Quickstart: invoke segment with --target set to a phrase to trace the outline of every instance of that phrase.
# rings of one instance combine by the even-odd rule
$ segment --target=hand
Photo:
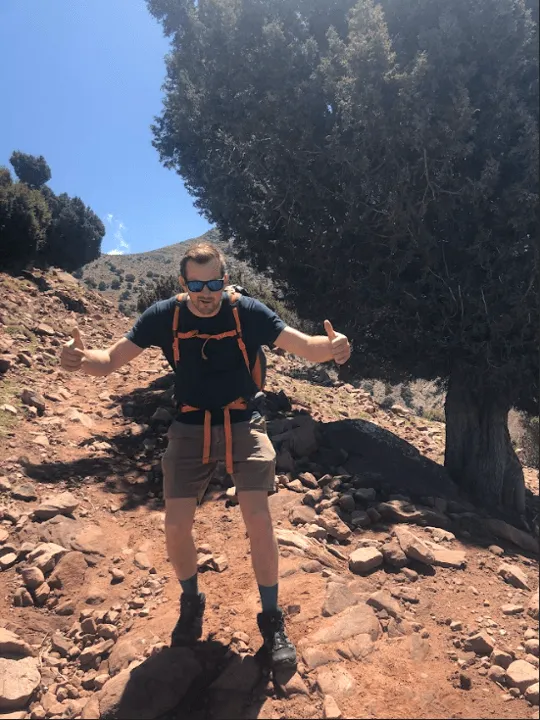
[[[85,355],[85,348],[78,327],[75,327],[72,331],[72,339],[64,345],[61,352],[60,363],[62,368],[70,372],[74,372],[80,369]]]
[[[331,344],[331,349],[333,358],[338,365],[341,365],[347,362],[350,358],[351,352],[349,341],[345,335],[335,332],[331,323],[329,320],[324,320],[324,327]]]

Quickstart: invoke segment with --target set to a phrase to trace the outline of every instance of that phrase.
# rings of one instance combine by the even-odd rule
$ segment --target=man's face
[[[224,278],[224,286],[228,281],[228,276],[221,273],[221,265],[216,258],[204,264],[199,264],[191,260],[187,262],[186,269],[186,278],[180,278],[183,288],[189,292],[189,296],[195,309],[203,316],[210,316],[214,315],[219,311],[223,289],[215,292],[210,291],[206,284],[201,292],[191,292],[187,287],[186,282],[195,280],[202,281],[219,280]]]

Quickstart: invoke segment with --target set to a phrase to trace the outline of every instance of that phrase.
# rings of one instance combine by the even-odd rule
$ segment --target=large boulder
[[[31,657],[25,657],[21,659],[12,659],[0,658],[0,711],[9,712],[24,709],[35,691],[40,686],[41,676],[38,667],[38,659]]]
[[[34,511],[34,517],[41,520],[47,520],[58,515],[69,515],[79,506],[79,501],[70,492],[65,492],[58,495],[46,498]]]

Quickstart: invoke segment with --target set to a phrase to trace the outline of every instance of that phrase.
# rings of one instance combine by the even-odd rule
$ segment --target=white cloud
[[[106,217],[107,218],[107,222],[115,228],[113,235],[114,248],[104,253],[108,255],[123,255],[131,249],[123,234],[128,230],[122,221],[116,219],[112,213],[108,213]]]

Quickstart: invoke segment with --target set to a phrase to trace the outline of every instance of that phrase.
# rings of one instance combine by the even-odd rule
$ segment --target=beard
[[[208,315],[212,315],[218,310],[220,305],[221,299],[216,300],[212,298],[206,299],[198,298],[195,304],[197,309],[201,314]]]

